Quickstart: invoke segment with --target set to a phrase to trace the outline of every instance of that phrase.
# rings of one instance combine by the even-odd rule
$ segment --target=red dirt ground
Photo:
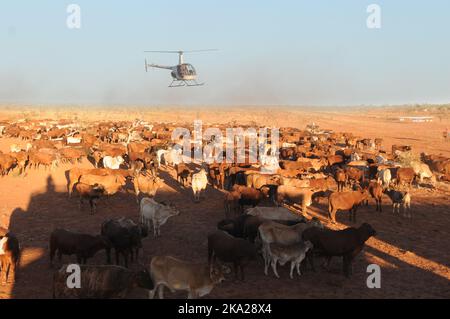
[[[299,278],[289,279],[287,266],[279,268],[281,279],[276,279],[273,274],[264,275],[262,260],[255,261],[245,269],[246,277],[244,282],[235,281],[233,275],[228,275],[227,280],[215,288],[207,298],[450,298],[450,192],[433,191],[424,188],[412,190],[412,205],[413,219],[409,220],[393,215],[387,197],[383,197],[383,213],[375,213],[374,200],[357,212],[358,224],[369,222],[379,234],[367,242],[367,246],[356,259],[354,265],[354,274],[350,280],[342,276],[342,260],[334,258],[330,273],[318,267],[317,273],[307,271]],[[53,171],[29,170],[24,178],[14,173],[0,179],[0,226],[9,227],[18,237],[23,248],[23,255],[16,283],[0,286],[0,298],[50,298],[52,290],[52,270],[49,265],[48,242],[50,232],[57,226],[93,234],[99,233],[101,221],[111,217],[126,216],[138,221],[138,206],[132,193],[121,193],[107,200],[103,199],[99,202],[97,215],[91,216],[86,203],[83,211],[78,211],[78,199],[67,199],[65,171],[72,165],[62,165]],[[151,236],[145,239],[140,261],[147,265],[153,255],[171,255],[191,261],[207,261],[207,233],[216,230],[216,223],[224,217],[221,192],[209,186],[200,203],[193,203],[191,189],[181,189],[174,179],[173,169],[165,169],[162,174],[167,184],[157,193],[157,198],[171,201],[180,209],[181,214],[170,219],[161,229],[162,236],[156,240]],[[373,262],[381,266],[381,289],[369,289],[366,285],[366,267]],[[311,207],[311,213],[326,222],[326,202]],[[0,138],[0,150],[7,152],[10,144],[19,142],[13,139]],[[338,213],[338,228],[348,227],[347,213]],[[147,298],[146,290],[137,289],[129,296],[135,298]],[[105,252],[101,252],[88,263],[105,263]],[[171,293],[166,290],[166,298],[185,298],[185,293]],[[448,148],[443,143],[441,147],[428,143],[427,149],[440,149],[448,154]],[[405,136],[400,128],[386,136]],[[63,256],[63,262],[76,262],[74,257]],[[369,130],[370,135],[374,134],[383,138],[385,134]],[[81,166],[90,167],[90,163],[85,160]],[[423,141],[412,141],[419,148]],[[327,120],[322,119],[325,128]],[[362,132],[365,128],[356,129]]]

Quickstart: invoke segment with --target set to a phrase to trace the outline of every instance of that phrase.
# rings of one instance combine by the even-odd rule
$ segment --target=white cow
[[[421,184],[422,183],[424,178],[430,179],[432,184],[434,184],[436,182],[436,178],[435,177],[432,173],[428,165],[427,164],[415,161],[411,163],[411,167],[412,167],[416,175],[418,175],[420,179]]]
[[[113,157],[111,156],[105,156],[103,159],[103,164],[104,168],[115,169],[119,169],[121,164],[124,163],[124,159],[120,156]]]
[[[169,205],[165,205],[157,202],[153,199],[148,197],[141,198],[140,207],[140,214],[141,222],[147,225],[150,229],[150,220],[153,226],[154,237],[160,236],[160,227],[167,222],[168,217],[179,215],[180,212],[174,207]]]
[[[82,139],[81,137],[75,138],[77,137],[68,136],[67,139],[67,144],[77,144],[81,143]]]
[[[207,174],[204,168],[202,168],[199,172],[192,175],[192,181],[191,181],[194,198],[194,200],[199,201],[200,199],[200,194],[202,190],[205,190],[208,182]]]
[[[381,170],[378,172],[378,180],[380,180],[382,182],[383,188],[388,188],[390,184],[392,178],[390,169],[386,168]]]
[[[180,148],[172,149],[174,148],[170,148],[166,150],[161,149],[157,151],[158,165],[159,167],[163,158],[165,163],[167,165],[173,165],[178,164],[182,162],[182,149]]]

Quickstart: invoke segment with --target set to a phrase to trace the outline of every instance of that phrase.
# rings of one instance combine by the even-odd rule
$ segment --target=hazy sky
[[[0,0],[0,103],[67,104],[220,104],[324,105],[391,104],[429,102],[433,103],[450,102],[450,0],[414,1],[410,0],[372,1],[358,0],[258,1],[254,0],[100,1],[84,0],[62,1],[48,0],[32,1],[16,0],[12,1]],[[196,67],[200,81],[206,81],[206,86],[190,88],[166,88],[171,79],[169,71],[156,69],[145,74],[144,58],[156,63],[177,64],[177,55],[143,54],[143,50],[186,50],[216,48],[217,52],[186,55],[185,59]],[[77,3],[81,8],[81,29],[70,29],[66,27],[67,5]],[[381,6],[381,29],[367,29],[367,6],[373,2]]]

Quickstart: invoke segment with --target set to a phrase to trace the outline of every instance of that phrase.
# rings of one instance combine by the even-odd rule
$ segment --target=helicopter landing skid
[[[203,83],[198,83],[197,81],[193,80],[173,80],[168,87],[175,87],[192,86],[201,86],[205,84]]]

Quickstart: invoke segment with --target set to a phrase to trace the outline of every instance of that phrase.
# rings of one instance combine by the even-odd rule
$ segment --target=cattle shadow
[[[18,207],[11,212],[8,229],[18,237],[22,250],[22,257],[17,272],[16,282],[0,286],[0,297],[21,299],[34,298],[52,298],[52,283],[53,273],[64,263],[76,263],[76,257],[64,255],[61,264],[56,258],[52,267],[50,263],[48,246],[51,232],[56,228],[62,228],[73,231],[95,235],[100,233],[101,225],[104,220],[124,216],[138,222],[139,218],[139,211],[134,194],[120,193],[109,199],[103,198],[98,202],[97,211],[95,215],[90,214],[89,204],[85,203],[83,209],[79,210],[77,196],[69,200],[67,192],[59,192],[53,181],[52,175],[48,175],[45,191],[31,194],[28,205],[25,209]],[[105,264],[106,256],[105,251],[100,251],[92,258],[88,260],[88,264]],[[147,298],[148,294],[146,290],[138,288],[129,293],[128,298]],[[147,263],[148,259],[141,250],[138,262]],[[135,261],[129,265],[132,269],[140,266]]]
[[[341,211],[337,212],[337,222],[347,227],[358,227],[365,222],[371,224],[377,232],[375,238],[383,248],[388,250],[392,255],[373,247],[366,245],[365,250],[385,262],[395,266],[382,269],[390,274],[390,279],[411,277],[411,281],[419,281],[432,290],[438,292],[437,296],[449,298],[450,294],[448,287],[450,280],[444,275],[450,264],[450,255],[447,248],[450,243],[450,233],[446,227],[450,211],[448,205],[426,205],[412,202],[411,206],[412,220],[402,216],[402,212],[393,214],[390,200],[383,196],[382,212],[375,212],[375,203],[373,199],[369,200],[369,206],[364,205],[358,208],[357,215],[357,222],[353,223],[348,220],[348,212]],[[327,210],[327,201],[314,205],[313,214],[330,227]],[[342,272],[342,261],[335,261],[331,272]],[[409,257],[410,264],[393,255]]]

